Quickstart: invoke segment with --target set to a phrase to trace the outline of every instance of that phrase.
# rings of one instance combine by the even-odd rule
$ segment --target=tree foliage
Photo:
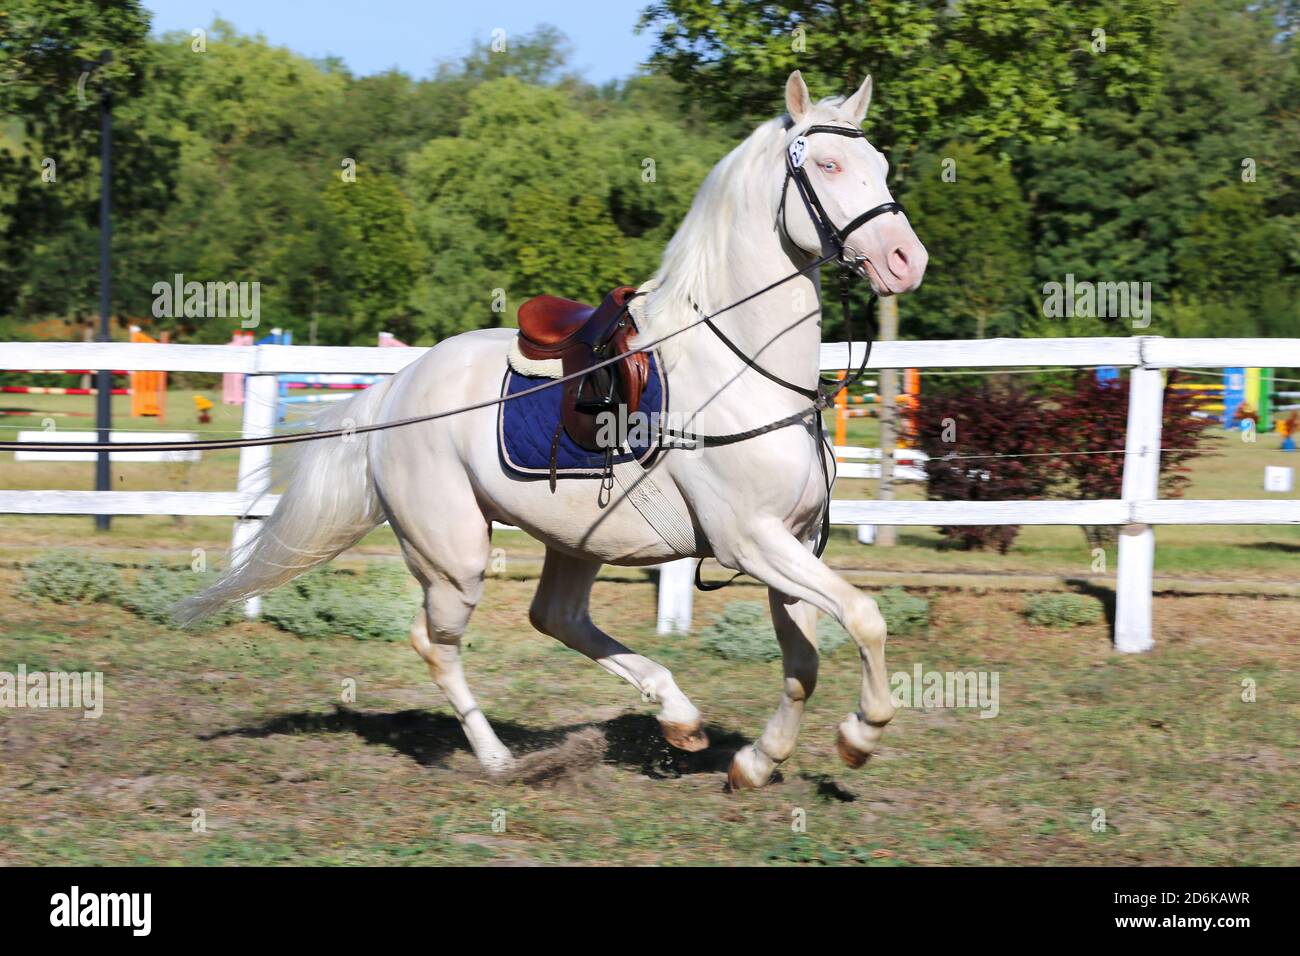
[[[1071,107],[1071,95],[1083,85],[1103,96],[1147,96],[1160,65],[1155,22],[1171,3],[1094,0],[1065,4],[1050,0],[873,0],[832,0],[747,3],[742,0],[658,0],[642,15],[642,28],[657,31],[653,62],[729,118],[751,121],[771,114],[786,74],[798,68],[821,95],[852,90],[869,74],[884,94],[867,123],[874,142],[887,152],[957,138],[981,147],[1056,138],[1079,127],[1079,117]],[[1093,57],[1094,29],[1104,25],[1110,57]]]
[[[935,154],[926,155],[917,164],[904,198],[909,218],[931,254],[926,279],[908,306],[910,333],[918,337],[953,338],[972,333],[977,337],[1016,334],[1028,300],[1033,271],[1029,205],[1020,191],[1009,163],[959,143],[951,143]]]
[[[589,299],[650,276],[707,170],[756,123],[780,112],[785,75],[799,67],[818,96],[846,93],[870,72],[877,87],[865,129],[892,161],[892,185],[933,256],[924,286],[902,304],[903,336],[1127,334],[1114,320],[1044,316],[1042,285],[1065,279],[1150,282],[1155,308],[1149,334],[1300,335],[1300,124],[1295,5],[1289,0],[917,0],[741,2],[737,0],[656,0],[642,16],[656,49],[647,73],[596,88],[571,71],[567,38],[545,25],[500,47],[485,37],[423,79],[394,71],[358,78],[340,60],[312,60],[216,20],[198,51],[189,32],[150,37],[148,14],[137,0],[8,0],[0,18],[0,333],[21,336],[43,323],[84,320],[98,311],[99,98],[110,94],[114,120],[114,314],[190,340],[225,341],[229,319],[152,315],[153,284],[174,279],[260,283],[262,323],[293,329],[302,342],[310,322],[323,343],[370,342],[380,327],[422,344],[465,329],[511,323],[522,299],[542,292]],[[870,298],[859,283],[854,292],[861,312]],[[57,164],[57,180],[42,176],[46,159]],[[828,314],[825,335],[841,334]]]

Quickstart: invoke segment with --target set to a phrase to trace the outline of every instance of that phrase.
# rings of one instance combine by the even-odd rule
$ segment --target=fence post
[[[657,633],[689,632],[692,624],[693,598],[694,559],[684,558],[659,565],[658,610]]]
[[[267,437],[273,434],[279,401],[278,381],[276,375],[249,375],[244,396],[242,433],[245,438]],[[237,489],[249,503],[269,488],[271,479],[270,470],[272,450],[269,445],[241,448],[238,470]],[[258,532],[261,522],[259,518],[236,519],[232,540],[232,555],[238,555],[240,551]],[[261,598],[251,598],[245,604],[245,616],[254,619],[260,614]]]
[[[1122,497],[1131,507],[1133,501],[1154,500],[1158,497],[1164,383],[1161,369],[1138,366],[1131,371]],[[1152,631],[1152,602],[1155,538],[1153,528],[1144,524],[1129,524],[1120,529],[1118,551],[1115,644],[1117,650],[1129,653],[1146,651],[1154,646]]]

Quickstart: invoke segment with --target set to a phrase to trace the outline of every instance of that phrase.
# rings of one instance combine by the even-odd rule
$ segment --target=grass
[[[626,643],[667,665],[709,720],[713,749],[687,756],[663,744],[650,706],[594,664],[533,631],[526,620],[541,548],[521,534],[499,534],[507,569],[491,579],[466,641],[466,668],[483,709],[515,753],[548,752],[571,732],[595,727],[604,737],[601,760],[569,768],[547,784],[484,779],[451,713],[406,642],[293,637],[264,622],[242,622],[203,633],[178,632],[113,606],[59,606],[32,592],[20,563],[69,545],[125,567],[189,563],[195,547],[221,553],[229,543],[229,519],[118,518],[108,534],[91,535],[89,517],[0,516],[0,668],[103,670],[107,710],[97,722],[57,710],[0,710],[0,864],[282,864],[685,863],[885,866],[960,863],[1296,864],[1300,595],[1295,586],[1300,529],[1289,527],[1158,528],[1157,571],[1170,579],[1237,582],[1240,594],[1157,593],[1155,653],[1132,658],[1113,654],[1105,620],[1064,630],[1027,623],[1020,590],[1070,590],[1075,578],[1104,581],[1078,528],[1025,528],[1009,555],[951,550],[932,529],[903,529],[893,550],[859,547],[848,528],[836,531],[827,560],[857,576],[904,574],[930,598],[930,627],[889,639],[889,671],[985,669],[1000,676],[1000,713],[989,721],[972,710],[901,709],[876,757],[861,771],[847,771],[834,754],[834,727],[855,704],[859,674],[852,647],[827,655],[797,751],[774,786],[738,796],[722,792],[729,754],[760,730],[778,701],[779,663],[720,659],[705,652],[699,635],[731,601],[763,601],[763,591],[743,579],[725,592],[697,595],[695,637],[654,635],[654,588],[645,571],[607,569],[595,587],[592,613]],[[1197,462],[1190,497],[1260,497],[1264,464],[1297,464],[1267,435],[1251,447],[1220,434],[1214,455]],[[207,452],[200,466],[114,465],[118,488],[233,489],[237,455]],[[14,464],[0,455],[0,487],[90,488],[92,465]],[[166,428],[224,435],[238,430],[239,410],[217,405],[211,426],[195,426],[188,392],[172,392]],[[339,563],[350,568],[396,559],[392,534],[380,528]],[[3,396],[39,411],[90,408],[90,398]],[[843,482],[837,497],[870,497],[873,482]],[[0,417],[2,435],[41,422]],[[854,421],[856,442],[870,442],[872,422]],[[1257,701],[1242,701],[1243,681],[1254,681]],[[806,833],[791,830],[796,810],[806,818]],[[1097,810],[1105,812],[1105,832],[1091,827]],[[951,583],[953,573],[987,576]]]
[[[797,752],[771,788],[741,795],[723,792],[730,752],[759,731],[778,701],[779,663],[720,660],[704,652],[698,638],[653,635],[653,589],[649,581],[599,581],[593,597],[594,614],[631,646],[665,663],[707,716],[714,747],[687,755],[663,745],[649,705],[596,665],[529,629],[525,615],[532,583],[494,577],[472,626],[465,666],[483,709],[516,754],[548,749],[570,731],[592,726],[604,734],[603,757],[542,784],[490,781],[479,772],[456,722],[406,644],[290,636],[262,622],[244,622],[203,635],[179,634],[107,606],[64,607],[31,597],[18,571],[0,568],[0,666],[103,670],[108,702],[97,722],[64,711],[0,710],[1,864],[287,864],[680,863],[896,866],[955,863],[1296,864],[1300,599],[1157,597],[1157,615],[1169,623],[1155,654],[1114,656],[1104,623],[1063,631],[1028,625],[1014,594],[934,595],[930,629],[890,639],[889,671],[979,669],[1000,675],[999,715],[981,720],[975,710],[900,709],[880,752],[862,771],[849,771],[834,756],[834,726],[855,703],[859,674],[851,647],[826,657]],[[736,594],[700,595],[699,619],[711,621]],[[1256,682],[1257,702],[1240,699],[1247,678]],[[341,700],[346,679],[356,680],[355,700]],[[1091,829],[1097,809],[1105,811],[1106,832]],[[206,830],[194,832],[195,810],[202,811]],[[798,811],[807,832],[791,830]]]

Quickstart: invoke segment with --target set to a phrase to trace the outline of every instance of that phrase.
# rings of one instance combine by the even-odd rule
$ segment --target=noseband
[[[798,192],[825,248],[830,247],[842,259],[848,237],[859,227],[885,213],[897,214],[905,212],[902,205],[895,201],[883,203],[859,215],[841,229],[835,226],[816,193],[804,165],[807,155],[807,137],[816,133],[826,133],[852,138],[866,138],[862,129],[825,125],[813,125],[794,139],[786,151],[786,170],[781,193],[780,213],[782,229],[789,243],[798,246],[789,235],[785,213],[785,200],[790,182],[794,181]]]

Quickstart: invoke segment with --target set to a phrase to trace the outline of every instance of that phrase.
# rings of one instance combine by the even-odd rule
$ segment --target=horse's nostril
[[[904,249],[900,246],[892,250],[889,257],[889,263],[891,271],[900,276],[907,272],[910,264],[908,257]]]

